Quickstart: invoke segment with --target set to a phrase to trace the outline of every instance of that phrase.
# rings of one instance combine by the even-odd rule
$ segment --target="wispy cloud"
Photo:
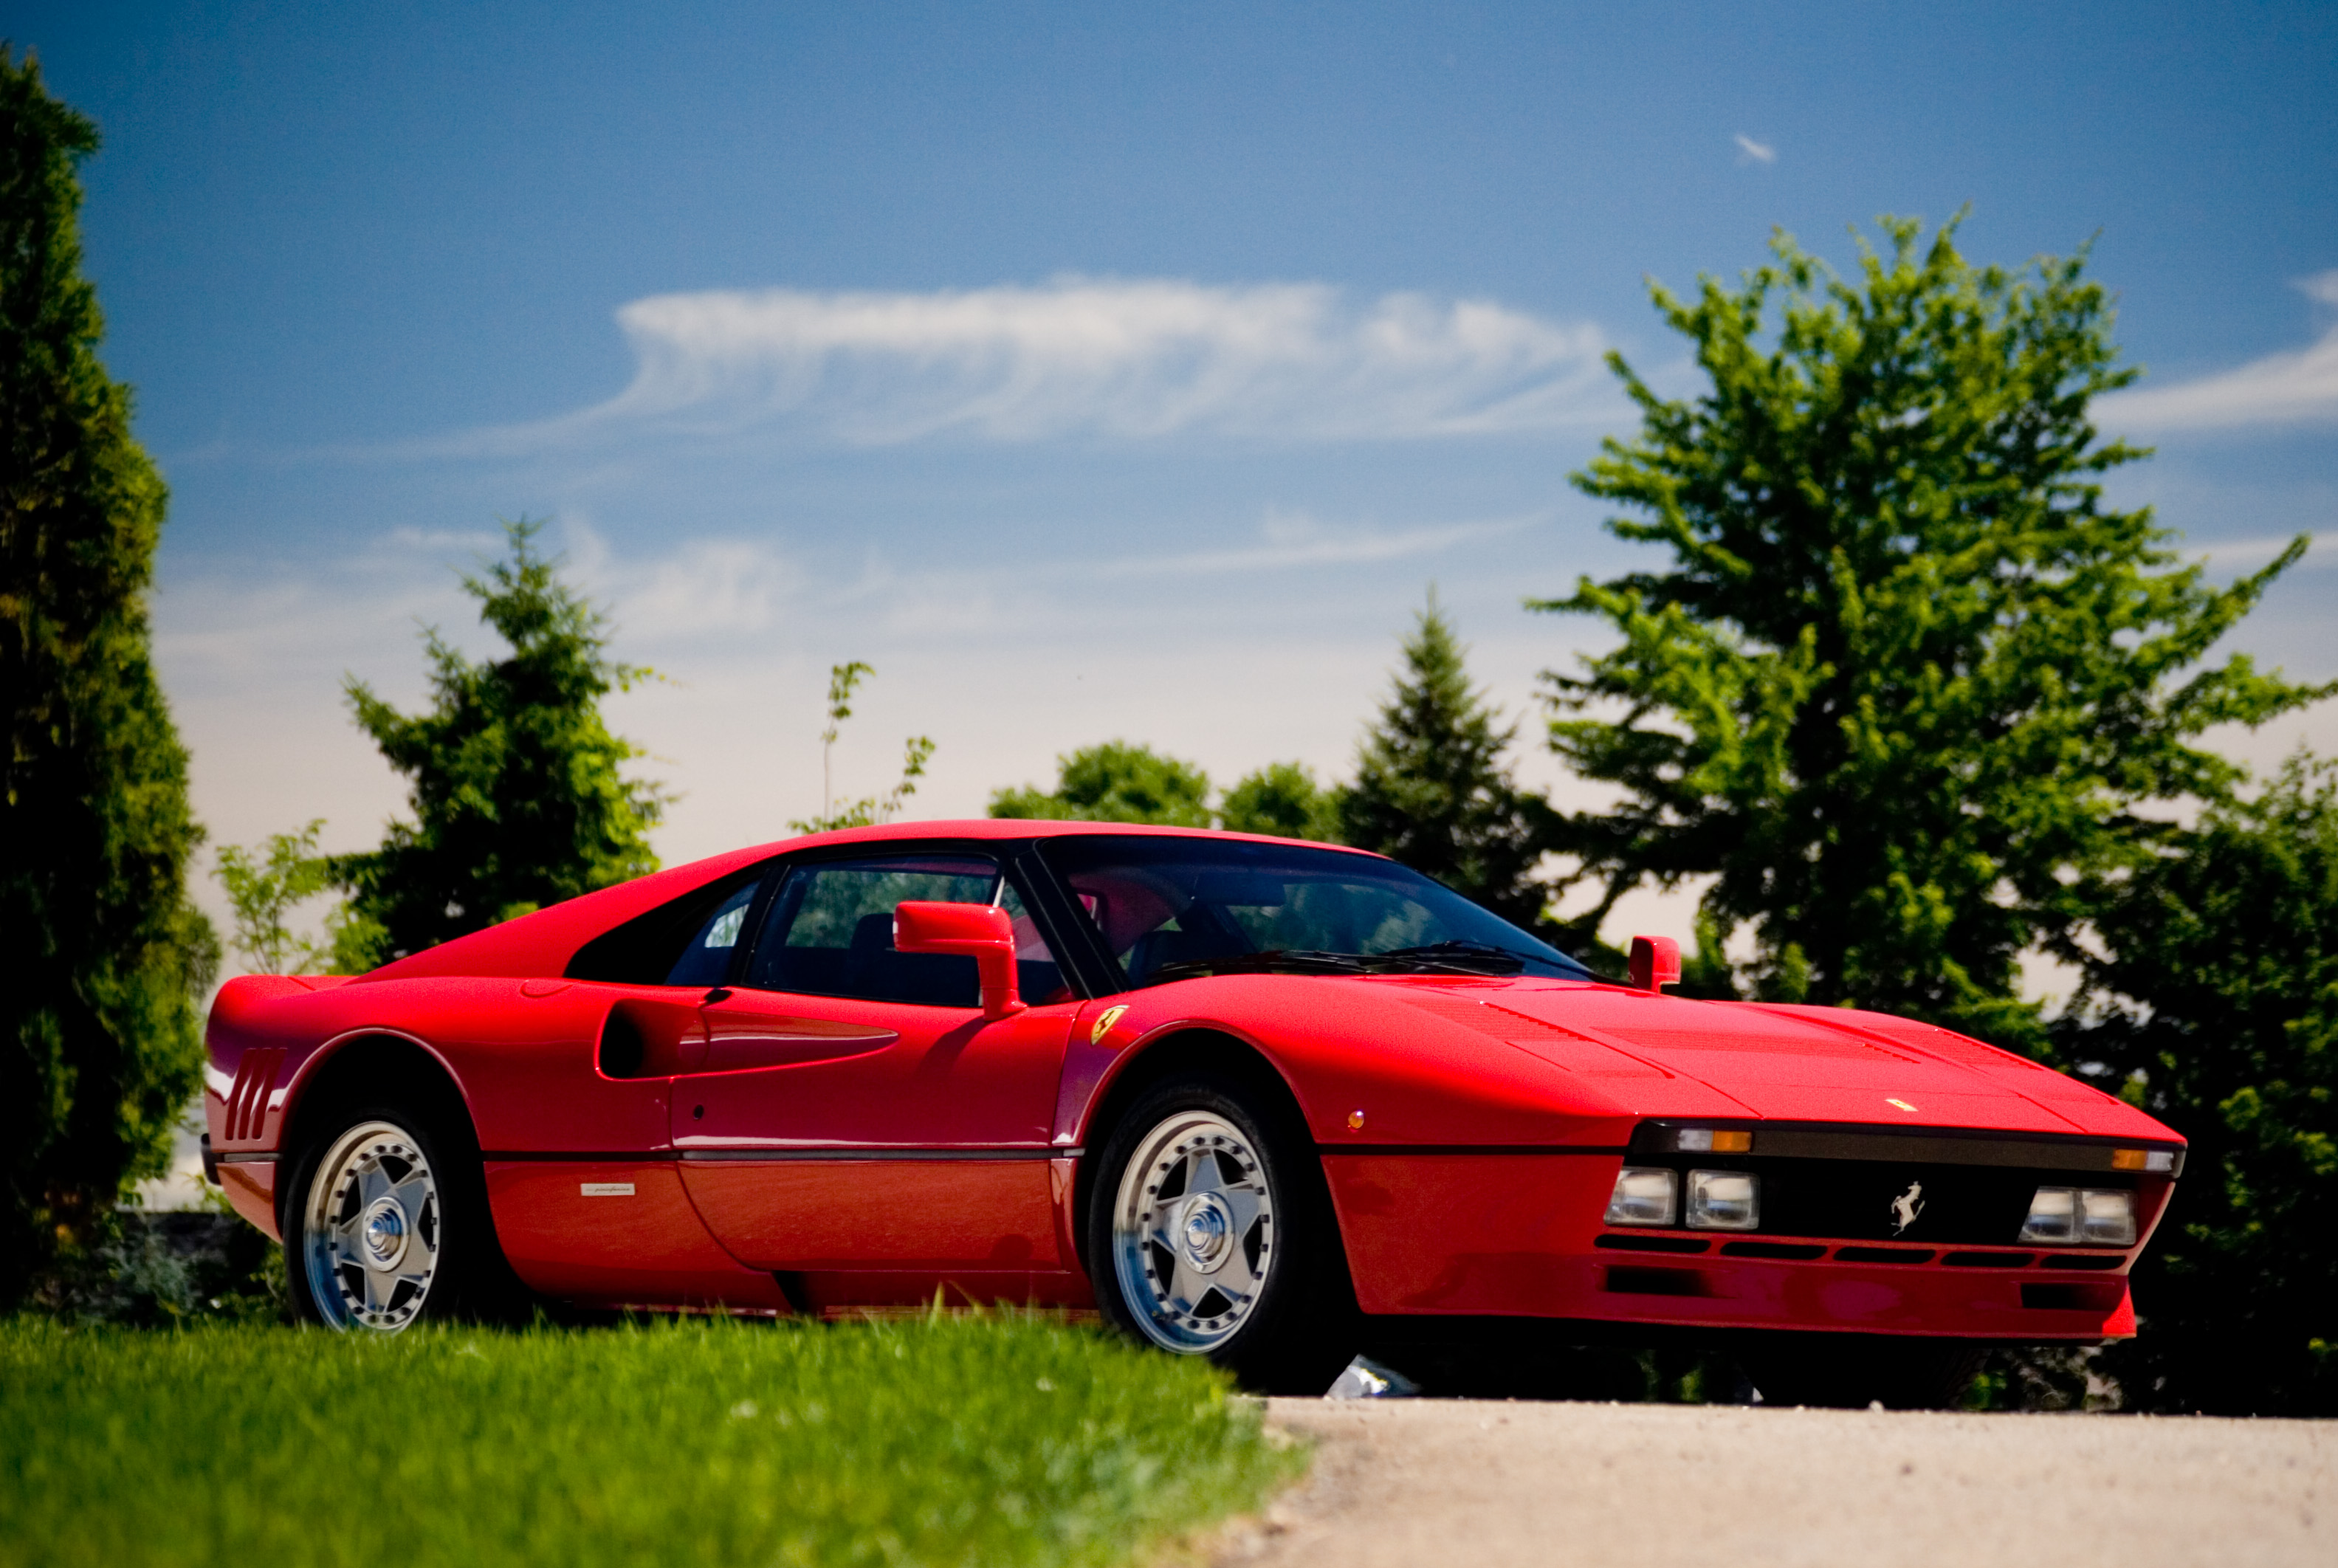
[[[1742,132],[1734,136],[1734,142],[1740,150],[1740,163],[1758,162],[1766,165],[1774,163],[1777,156],[1775,146],[1758,142]]]
[[[1270,510],[1263,520],[1258,544],[1220,550],[1126,559],[1064,568],[1069,574],[1105,579],[1219,574],[1381,562],[1432,554],[1463,544],[1482,543],[1514,534],[1547,519],[1545,514],[1479,521],[1432,524],[1390,531],[1331,524],[1308,514]]]
[[[1600,358],[1607,344],[1595,326],[1554,321],[1489,301],[1395,292],[1364,302],[1323,283],[1213,287],[1182,281],[1060,279],[1043,286],[919,292],[708,291],[643,298],[616,313],[638,360],[633,383],[610,402],[545,422],[473,433],[454,445],[478,455],[514,454],[604,441],[623,432],[698,437],[784,436],[867,447],[943,437],[1012,443],[1078,436],[1144,440],[1194,434],[1272,441],[1401,439],[1543,430],[1603,423],[1621,408]]]
[[[2107,397],[2098,406],[2098,420],[2114,430],[2178,431],[2294,425],[2338,420],[2338,321],[2333,321],[2315,342],[2304,349],[2265,356],[2228,371],[2165,387],[2138,388]],[[2322,305],[2338,307],[2338,268],[2299,280],[2298,288]]]

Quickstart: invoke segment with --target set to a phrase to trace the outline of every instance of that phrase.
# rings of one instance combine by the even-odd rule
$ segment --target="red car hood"
[[[1667,1101],[1664,1079],[1694,1081],[1764,1120],[1878,1122],[2168,1139],[2174,1134],[2143,1113],[2060,1073],[1948,1031],[1885,1014],[1837,1008],[1695,1001],[1617,988],[1519,982],[1495,987],[1468,987],[1473,1001],[1504,1022],[1498,1032],[1518,1046],[1587,1078],[1626,1102]]]

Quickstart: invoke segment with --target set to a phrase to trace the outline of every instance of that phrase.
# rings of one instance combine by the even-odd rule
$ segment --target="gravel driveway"
[[[2148,1568],[2159,1564],[2338,1564],[2338,1423],[2035,1415],[1966,1415],[1414,1399],[1334,1401],[1271,1400],[1270,1422],[1319,1445],[1313,1475],[1256,1523],[1220,1540],[1218,1563],[1352,1567],[1455,1563],[1731,1568],[1742,1564],[2011,1568]]]

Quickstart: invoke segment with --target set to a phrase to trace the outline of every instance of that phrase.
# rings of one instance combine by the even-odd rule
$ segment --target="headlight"
[[[1744,1172],[1695,1170],[1688,1174],[1686,1224],[1692,1228],[1751,1231],[1759,1225],[1758,1178]]]
[[[2136,1241],[2137,1231],[2133,1192],[2123,1190],[2088,1190],[2080,1191],[2082,1215],[2081,1240],[2091,1245],[2130,1246]]]
[[[2136,1241],[2137,1230],[2134,1193],[2125,1190],[2075,1189],[2065,1187],[2040,1187],[2036,1192],[2018,1240],[2024,1242],[2047,1245],[2130,1246]]]
[[[1677,1208],[1677,1188],[1675,1173],[1667,1169],[1626,1166],[1620,1171],[1604,1219],[1609,1225],[1645,1225],[1668,1226],[1675,1222]]]
[[[2078,1194],[2075,1189],[2060,1187],[2040,1187],[2035,1193],[2019,1238],[2020,1241],[2051,1245],[2068,1245],[2076,1239]]]

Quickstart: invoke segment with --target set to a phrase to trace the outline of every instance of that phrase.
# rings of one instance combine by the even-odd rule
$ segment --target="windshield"
[[[1210,838],[1081,836],[1044,840],[1039,852],[1092,918],[1131,986],[1206,974],[1266,969],[1314,973],[1525,973],[1578,979],[1594,977],[1582,965],[1447,888],[1391,861],[1351,853]]]

